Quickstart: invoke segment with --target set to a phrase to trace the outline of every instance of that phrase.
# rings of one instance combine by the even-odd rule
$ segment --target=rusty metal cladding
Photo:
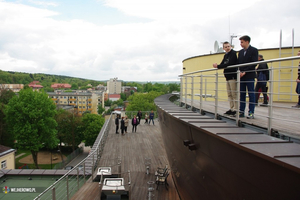
[[[189,111],[183,111],[185,108],[178,107],[168,100],[172,95],[164,95],[155,99],[155,103],[157,107],[160,124],[167,153],[174,180],[179,193],[183,200],[197,199],[202,200],[255,199],[271,200],[294,199],[300,199],[300,145],[269,136],[246,128],[241,128],[224,121],[218,120]]]

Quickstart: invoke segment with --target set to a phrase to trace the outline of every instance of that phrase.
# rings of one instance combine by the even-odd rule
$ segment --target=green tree
[[[57,133],[56,128],[57,124],[54,118],[56,111],[56,107],[52,100],[48,98],[48,95],[44,92],[33,91],[31,88],[27,88],[20,91],[18,96],[14,96],[9,102],[5,110],[5,119],[10,132],[14,136],[17,141],[17,147],[24,149],[30,150],[32,154],[33,160],[35,164],[36,168],[38,168],[38,163],[37,156],[40,149],[44,147],[49,148],[53,148],[58,144]]]
[[[75,83],[74,82],[71,86],[72,91],[73,90],[77,90],[78,89],[78,85]]]
[[[98,105],[98,114],[101,115],[102,115],[102,113],[106,110],[101,106],[103,105]]]
[[[112,102],[112,100],[109,100],[109,99],[105,101],[104,104],[106,106],[111,106]]]
[[[126,111],[139,111],[137,110],[145,111],[156,110],[156,107],[154,103],[154,99],[159,96],[163,94],[162,92],[158,92],[152,91],[148,93],[135,93],[128,98],[129,104],[126,109]]]
[[[83,115],[82,120],[83,124],[82,128],[84,136],[86,146],[92,146],[94,143],[105,121],[105,120],[102,116],[95,114],[87,113]]]
[[[82,125],[82,121],[80,116],[74,115],[74,113],[61,109],[59,109],[55,117],[55,119],[58,125],[57,128],[57,136],[59,140],[61,145],[62,142],[66,143],[72,146],[72,150],[75,151],[76,147],[80,144],[83,139],[83,135],[81,131]]]
[[[15,94],[12,90],[3,88],[1,88],[0,91],[0,144],[8,146],[13,146],[13,138],[11,134],[10,135],[6,129],[5,119],[5,115],[4,110],[5,112],[5,107],[8,103],[11,98],[15,96]]]
[[[127,98],[125,93],[120,93],[121,99],[124,101],[126,101]]]

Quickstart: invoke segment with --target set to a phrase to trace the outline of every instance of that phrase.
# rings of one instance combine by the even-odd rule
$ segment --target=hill
[[[27,85],[33,81],[39,81],[44,88],[45,91],[53,91],[52,87],[51,89],[51,84],[56,83],[67,83],[73,86],[71,87],[75,89],[79,87],[86,86],[89,84],[95,86],[106,83],[106,82],[102,81],[98,81],[80,78],[58,75],[54,75],[39,73],[35,74],[19,72],[5,71],[0,70],[0,84],[22,84]]]

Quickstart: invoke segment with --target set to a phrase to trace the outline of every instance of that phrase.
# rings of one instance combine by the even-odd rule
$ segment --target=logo
[[[10,191],[9,187],[5,186],[3,188],[3,193],[5,193],[6,194],[10,192]]]

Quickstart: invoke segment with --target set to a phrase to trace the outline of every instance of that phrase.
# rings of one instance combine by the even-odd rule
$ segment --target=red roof
[[[52,88],[71,88],[71,85],[70,84],[58,83],[54,83],[56,84],[52,84],[51,87]]]
[[[120,94],[109,94],[109,98],[120,98]]]

